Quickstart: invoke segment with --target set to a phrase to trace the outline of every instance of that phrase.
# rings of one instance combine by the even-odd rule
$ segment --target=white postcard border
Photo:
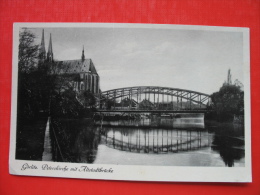
[[[9,155],[9,170],[10,174],[19,175],[41,176],[56,177],[97,179],[118,180],[151,181],[171,181],[206,182],[252,182],[251,163],[251,136],[250,83],[250,61],[249,38],[249,28],[227,27],[199,26],[179,25],[151,24],[129,24],[107,23],[14,23],[13,34],[13,51],[12,74],[12,95],[11,118],[10,154]],[[219,31],[242,32],[244,44],[243,51],[244,67],[245,117],[245,167],[203,167],[169,166],[143,166],[121,165],[113,165],[74,163],[32,161],[16,160],[15,157],[16,133],[16,116],[17,102],[18,58],[19,32],[19,27],[76,27],[83,28],[87,27],[100,28],[155,28],[196,30],[215,31]],[[58,170],[43,170],[43,166],[47,165]],[[23,167],[27,167],[28,164],[30,168],[23,170]],[[69,169],[66,171],[65,166]],[[87,165],[87,169],[83,167]],[[105,168],[108,172],[104,172]]]

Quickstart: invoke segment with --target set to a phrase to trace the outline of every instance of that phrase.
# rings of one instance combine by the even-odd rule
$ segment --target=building
[[[51,63],[53,63],[55,67],[55,70],[59,70],[53,73],[58,74],[70,79],[70,83],[74,90],[78,92],[83,91],[89,91],[94,94],[99,94],[100,92],[100,78],[97,72],[94,64],[92,60],[90,59],[85,59],[84,50],[84,45],[83,47],[80,59],[69,60],[59,61],[54,60],[54,56],[52,46],[52,38],[50,33],[50,36],[48,48],[48,52],[46,53],[45,47],[44,34],[44,29],[42,32],[42,37],[40,46],[39,51],[39,61]]]
[[[229,68],[227,76],[227,80],[223,83],[224,86],[228,86],[232,85],[232,78],[231,71]]]
[[[234,82],[233,84],[232,82],[232,78],[231,80],[232,74],[231,76],[231,71],[229,68],[228,72],[227,79],[223,84],[223,86],[231,86],[231,85],[239,87],[241,91],[244,91],[244,84],[243,86],[242,82],[240,82],[237,78]]]

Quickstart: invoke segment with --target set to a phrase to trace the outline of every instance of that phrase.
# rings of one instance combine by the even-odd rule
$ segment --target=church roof
[[[97,74],[97,72],[93,63],[91,59],[87,59],[83,60],[81,59],[77,59],[79,60],[72,60],[60,61],[56,61],[57,65],[57,67],[59,70],[59,74],[69,74],[85,72],[89,72],[93,74]]]

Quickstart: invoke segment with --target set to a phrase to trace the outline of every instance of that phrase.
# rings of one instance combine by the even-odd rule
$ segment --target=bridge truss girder
[[[162,103],[169,103],[169,96],[171,99],[171,103],[174,96],[175,97],[177,98],[177,103],[182,104],[184,99],[185,100],[190,102],[190,109],[191,107],[191,102],[201,105],[205,106],[210,103],[210,96],[207,94],[202,93],[194,91],[176,88],[163,87],[153,86],[138,86],[134,87],[131,87],[114,89],[102,92],[100,95],[100,101],[115,100],[119,98],[123,99],[124,98],[128,98],[132,100],[134,96],[137,100],[137,103],[139,103],[138,101],[142,94],[144,94],[146,99],[150,100],[155,100],[150,102],[158,103],[159,95],[161,95],[162,99]],[[168,97],[166,102],[164,102],[164,96]],[[156,101],[156,95],[158,99]]]

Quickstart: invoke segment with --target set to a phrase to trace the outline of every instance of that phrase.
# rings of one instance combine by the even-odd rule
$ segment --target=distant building
[[[232,85],[232,80],[231,76],[232,78],[231,71],[229,68],[228,72],[227,79],[224,83],[223,85]]]
[[[234,82],[233,84],[232,82],[232,78],[231,80],[232,74],[231,76],[231,71],[229,68],[228,72],[227,79],[223,84],[223,86],[229,86],[233,85],[239,87],[241,91],[242,90],[243,92],[244,88],[244,86],[237,78]]]
[[[52,61],[58,70],[57,74],[63,75],[67,77],[69,80],[69,78],[73,78],[71,81],[71,85],[75,91],[79,92],[80,91],[89,91],[93,93],[94,94],[99,94],[100,92],[100,78],[97,72],[93,62],[91,59],[85,59],[84,51],[84,47],[83,46],[81,57],[81,59],[58,61],[54,60],[54,58],[52,46],[52,39],[50,34],[50,37],[48,50],[47,54],[45,48],[44,33],[44,29],[42,32],[42,37],[40,46],[39,51],[39,61],[45,62],[49,62],[50,64]]]
[[[145,110],[154,110],[155,106],[150,100],[146,99],[145,99],[141,101],[138,106],[140,108],[138,109]]]

